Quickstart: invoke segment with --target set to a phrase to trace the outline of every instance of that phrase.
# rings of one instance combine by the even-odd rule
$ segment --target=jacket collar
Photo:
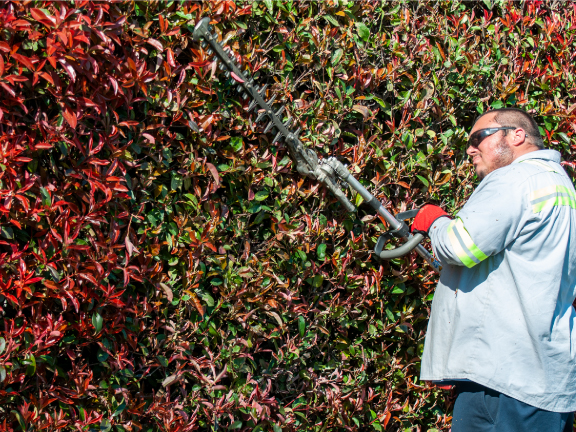
[[[539,150],[530,152],[519,157],[512,162],[513,164],[518,163],[530,159],[540,159],[554,162],[559,163],[561,162],[561,155],[558,151],[549,149]]]

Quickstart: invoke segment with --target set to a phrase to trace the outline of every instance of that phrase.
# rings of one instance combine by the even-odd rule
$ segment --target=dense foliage
[[[575,124],[574,64],[576,17],[573,5],[561,2],[475,2],[329,1],[95,2],[80,0],[68,2],[3,2],[0,14],[0,430],[190,431],[195,430],[329,431],[334,430],[449,430],[450,394],[418,380],[420,356],[436,277],[415,255],[390,263],[377,261],[370,252],[385,225],[355,196],[359,211],[352,216],[314,182],[297,175],[283,145],[271,145],[272,134],[263,134],[234,88],[191,36],[196,21],[208,14],[223,44],[232,48],[245,69],[281,101],[303,129],[303,141],[321,155],[347,160],[356,176],[394,212],[434,201],[455,212],[472,192],[475,180],[464,152],[466,136],[475,116],[491,107],[518,106],[532,111],[541,125],[548,146],[561,151],[572,173]]]

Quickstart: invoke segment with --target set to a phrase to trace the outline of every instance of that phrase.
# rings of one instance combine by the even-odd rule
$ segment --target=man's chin
[[[478,168],[475,168],[476,172],[476,175],[478,179],[482,180],[487,174],[487,170]]]

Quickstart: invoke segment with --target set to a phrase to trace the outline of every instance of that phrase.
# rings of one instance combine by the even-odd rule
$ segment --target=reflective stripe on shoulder
[[[574,190],[567,186],[553,185],[533,191],[530,195],[530,203],[532,206],[533,213],[538,213],[548,208],[555,206],[569,206],[574,209],[576,209],[576,194]]]
[[[448,227],[448,235],[452,246],[456,254],[460,260],[466,267],[470,268],[486,259],[487,257],[474,243],[460,218],[457,218],[451,222]]]
[[[557,173],[557,171],[551,167],[551,166],[544,162],[539,160],[533,159],[528,159],[520,162],[521,163],[528,163],[534,165],[539,166],[543,168],[547,171],[549,172],[553,172]]]

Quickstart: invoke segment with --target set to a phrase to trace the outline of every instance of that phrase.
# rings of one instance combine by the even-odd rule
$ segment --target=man
[[[576,194],[571,180],[560,165],[560,154],[554,150],[544,150],[538,127],[530,115],[519,109],[501,109],[488,112],[478,118],[471,132],[467,151],[481,182],[466,204],[453,219],[437,206],[425,205],[415,218],[412,231],[429,234],[435,255],[444,265],[434,297],[422,361],[421,379],[455,385],[457,393],[452,422],[452,432],[513,431],[572,431],[573,413],[576,409],[576,313],[572,305],[576,295]]]

